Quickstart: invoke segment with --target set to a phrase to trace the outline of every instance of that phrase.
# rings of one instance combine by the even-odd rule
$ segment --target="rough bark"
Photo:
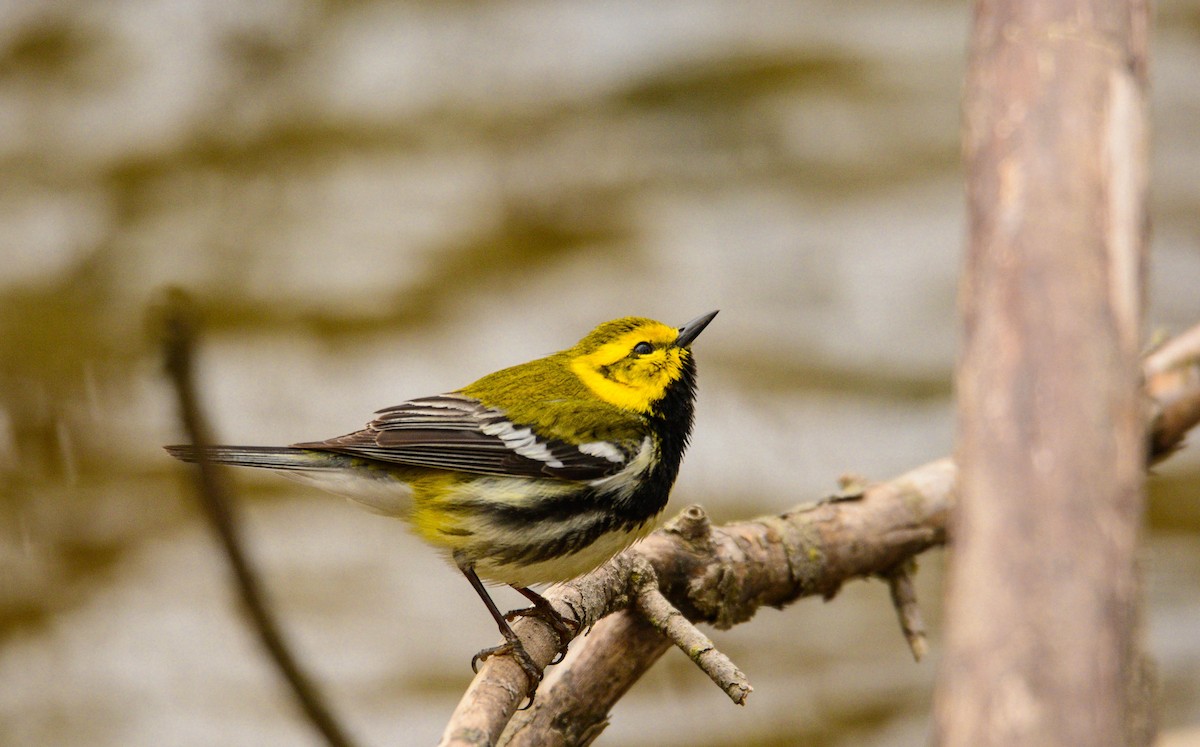
[[[1123,745],[1137,742],[1126,728],[1138,716],[1129,685],[1141,671],[1136,652],[1138,585],[1134,562],[1143,496],[1145,409],[1139,384],[1138,349],[1145,246],[1145,71],[1147,8],[1137,1],[979,0],[976,7],[966,99],[966,139],[970,241],[961,291],[964,331],[958,377],[959,427],[956,453],[962,498],[951,527],[952,553],[947,592],[945,653],[936,696],[937,739],[941,745]]]

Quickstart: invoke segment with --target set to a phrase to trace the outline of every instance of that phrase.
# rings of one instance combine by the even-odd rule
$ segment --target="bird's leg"
[[[485,604],[496,622],[506,642],[498,646],[481,650],[472,659],[471,665],[474,672],[478,672],[479,663],[494,655],[511,654],[527,676],[528,686],[526,696],[529,700],[529,704],[525,706],[532,705],[533,697],[542,679],[542,673],[527,652],[519,638],[512,630],[505,617],[496,606],[472,566],[461,567],[461,570]]]
[[[560,644],[556,657],[548,664],[552,665],[560,663],[566,655],[569,644],[580,627],[579,622],[563,616],[543,597],[538,593],[526,587],[513,586],[514,590],[525,596],[534,606],[510,611],[504,616],[507,621],[511,621],[519,617],[538,617],[547,623],[555,632],[559,639]]]

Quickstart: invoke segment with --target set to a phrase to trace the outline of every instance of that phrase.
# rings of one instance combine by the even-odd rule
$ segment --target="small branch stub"
[[[915,573],[915,562],[911,559],[902,563],[890,572],[882,575],[888,584],[893,605],[897,613],[902,632],[916,661],[921,661],[928,651],[924,622],[917,601],[913,577]]]

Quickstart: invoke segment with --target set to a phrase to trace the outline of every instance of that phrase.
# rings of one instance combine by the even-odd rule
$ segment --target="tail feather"
[[[230,465],[283,470],[294,470],[309,471],[338,469],[346,466],[346,457],[337,454],[290,447],[216,445],[205,449],[205,455],[210,462]],[[199,461],[200,455],[196,447],[191,445],[174,445],[163,447],[170,455],[185,462],[194,463]]]

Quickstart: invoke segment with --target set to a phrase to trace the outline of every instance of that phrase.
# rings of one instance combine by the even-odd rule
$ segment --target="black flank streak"
[[[575,519],[590,514],[593,520],[553,543],[535,548],[522,543],[496,549],[492,556],[503,562],[533,562],[550,559],[582,549],[607,532],[634,529],[655,517],[665,508],[691,434],[693,424],[696,387],[696,370],[694,360],[690,355],[684,359],[681,378],[668,387],[663,397],[652,405],[648,423],[659,452],[658,462],[643,478],[641,483],[629,497],[620,499],[611,494],[592,489],[573,496],[566,496],[531,507],[488,504],[476,504],[471,508],[489,512],[496,520],[507,524],[519,534],[523,526]]]

